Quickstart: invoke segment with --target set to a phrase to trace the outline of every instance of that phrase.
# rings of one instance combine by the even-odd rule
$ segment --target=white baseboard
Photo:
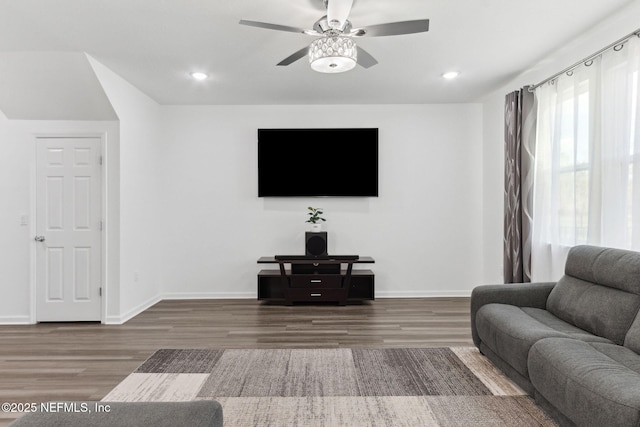
[[[161,295],[161,300],[186,299],[256,299],[257,296],[256,292],[205,292],[187,293],[174,292],[170,293],[165,293]]]
[[[28,316],[0,316],[0,325],[23,325],[32,324],[30,316],[26,315]]]
[[[119,316],[107,316],[105,320],[105,324],[112,324],[117,325],[122,324],[146,310],[163,299],[159,296],[154,296],[146,301],[131,309],[127,312]]]
[[[471,297],[471,290],[459,290],[457,291],[376,291],[376,298],[432,298],[455,297]]]
[[[201,299],[257,299],[256,292],[205,292],[203,293],[163,293],[160,300]],[[376,298],[413,298],[458,297],[470,297],[472,291],[468,290],[461,290],[457,291],[376,291]]]

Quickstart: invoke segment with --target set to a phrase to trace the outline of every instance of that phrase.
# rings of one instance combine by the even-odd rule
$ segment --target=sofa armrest
[[[471,295],[471,323],[472,337],[476,346],[479,346],[480,340],[476,330],[475,324],[477,311],[484,305],[494,303],[508,304],[520,307],[531,307],[545,309],[548,296],[556,283],[554,282],[546,282],[544,283],[506,284],[496,285],[485,285],[474,288]]]

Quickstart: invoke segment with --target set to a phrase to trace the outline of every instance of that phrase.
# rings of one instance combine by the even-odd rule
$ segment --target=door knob
[[[34,240],[38,242],[43,242],[45,241],[45,237],[43,236],[35,236],[35,239]]]

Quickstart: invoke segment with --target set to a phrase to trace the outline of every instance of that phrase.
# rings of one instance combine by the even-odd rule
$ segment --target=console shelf
[[[294,302],[336,302],[341,305],[375,299],[375,277],[373,271],[366,269],[352,270],[353,263],[374,263],[373,259],[369,257],[361,257],[356,260],[343,260],[330,258],[288,261],[277,260],[273,257],[262,257],[257,262],[261,264],[279,264],[280,269],[261,269],[257,277],[258,300],[278,302],[283,302],[291,306]],[[324,272],[321,268],[315,272],[313,267],[309,269],[300,268],[308,265],[317,267],[334,265],[337,269]],[[347,269],[340,268],[343,264],[347,264]],[[291,264],[291,268],[286,268],[284,264]]]

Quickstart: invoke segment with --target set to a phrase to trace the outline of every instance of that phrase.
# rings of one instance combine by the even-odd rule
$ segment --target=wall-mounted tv
[[[329,128],[327,129],[258,129],[258,197],[306,197],[329,196],[358,197],[378,197],[378,128]]]

